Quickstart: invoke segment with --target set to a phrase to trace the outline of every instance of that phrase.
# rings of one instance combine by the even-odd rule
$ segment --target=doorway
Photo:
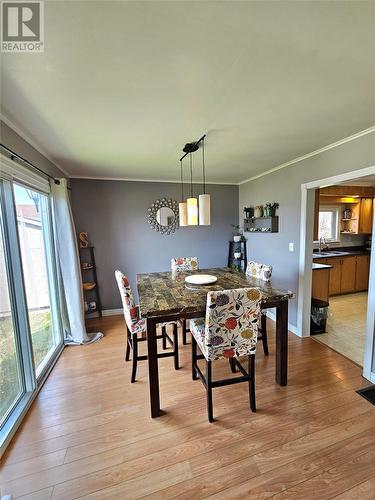
[[[375,376],[372,372],[372,359],[374,336],[375,304],[375,259],[369,258],[375,246],[370,236],[374,229],[374,195],[367,196],[371,201],[371,210],[368,201],[364,202],[360,213],[362,198],[366,198],[362,189],[375,187],[375,167],[369,167],[357,171],[328,178],[302,185],[299,303],[303,305],[299,309],[298,326],[303,336],[310,336],[311,299],[314,294],[312,289],[316,290],[316,277],[312,268],[312,262],[329,267],[328,285],[324,288],[327,294],[326,300],[329,304],[327,323],[324,333],[316,334],[314,338],[347,357],[363,367],[363,376],[375,383]],[[316,200],[320,193],[327,195],[320,211],[315,211]],[[346,190],[351,186],[357,188],[359,195],[353,191],[351,198]],[[318,238],[317,229],[320,215],[320,233]],[[367,219],[363,214],[367,211]]]

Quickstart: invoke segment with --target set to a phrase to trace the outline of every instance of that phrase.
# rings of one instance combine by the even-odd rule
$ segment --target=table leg
[[[147,335],[148,357],[149,383],[150,398],[151,412],[151,417],[154,418],[160,416],[161,412],[160,407],[159,380],[158,371],[157,344],[156,333],[156,321],[152,318],[147,318]]]
[[[277,383],[281,386],[287,386],[288,357],[288,300],[283,300],[276,308],[276,371],[275,378]]]

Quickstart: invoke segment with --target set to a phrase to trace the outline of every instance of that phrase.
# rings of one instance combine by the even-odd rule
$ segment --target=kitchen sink
[[[333,251],[319,252],[314,252],[313,254],[313,258],[326,257],[341,256],[350,254],[350,252],[340,251],[335,251],[331,250]]]

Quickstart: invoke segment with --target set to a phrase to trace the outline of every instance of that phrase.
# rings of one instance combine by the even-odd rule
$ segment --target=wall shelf
[[[279,232],[279,216],[273,216],[265,217],[254,217],[244,220],[244,231],[252,233],[274,233]]]

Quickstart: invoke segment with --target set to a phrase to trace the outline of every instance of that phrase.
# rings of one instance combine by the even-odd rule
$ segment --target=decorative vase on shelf
[[[257,219],[258,218],[263,216],[263,206],[261,205],[257,206],[256,205],[254,211],[254,215]]]
[[[241,240],[241,235],[235,235],[233,236],[234,242],[240,242]]]
[[[234,258],[236,259],[240,259],[241,257],[241,252],[234,252]]]

